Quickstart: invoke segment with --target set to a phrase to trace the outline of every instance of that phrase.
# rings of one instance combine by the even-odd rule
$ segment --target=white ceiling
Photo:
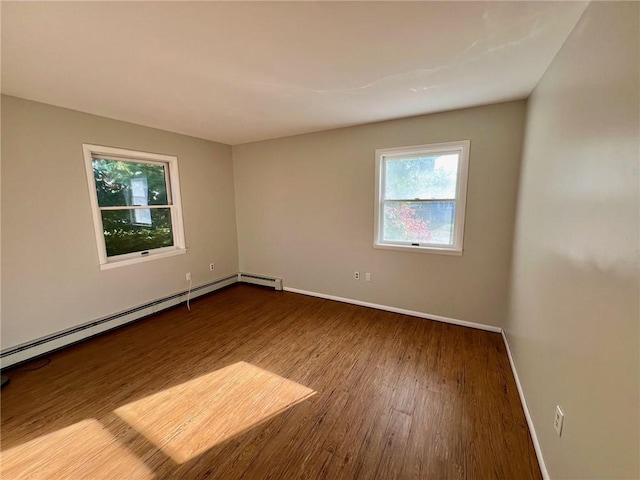
[[[230,144],[247,142],[376,121],[524,98],[530,94],[587,5],[581,2],[37,2],[2,2],[2,93]]]

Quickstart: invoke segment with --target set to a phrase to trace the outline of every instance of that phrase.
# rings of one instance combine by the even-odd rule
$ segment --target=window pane
[[[137,163],[132,161],[113,160],[93,157],[92,164],[99,207],[115,206],[168,205],[168,199],[164,164]]]
[[[400,242],[425,243],[447,245],[453,245],[453,237],[455,210],[455,201],[443,201],[441,202],[385,202],[384,207],[383,232],[383,241],[388,242],[396,241]]]
[[[385,162],[385,186],[384,199],[454,199],[456,195],[456,187],[459,153],[449,153],[442,155],[429,155],[413,158],[387,158]]]
[[[164,247],[173,246],[173,238],[170,208],[161,208],[159,209],[135,209],[109,210],[101,212],[104,230],[105,243],[108,257],[118,255],[149,250]],[[136,212],[146,212],[140,217]],[[141,217],[144,221],[140,222]],[[149,223],[145,222],[148,218]]]

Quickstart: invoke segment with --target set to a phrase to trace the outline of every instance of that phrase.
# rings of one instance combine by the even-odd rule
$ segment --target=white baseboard
[[[377,304],[341,297],[314,292],[288,287],[284,287],[283,290],[294,293],[317,297],[376,309],[432,320],[440,322],[473,328],[497,333],[501,333],[502,329],[499,327],[472,322],[436,315]]]
[[[541,447],[539,443],[534,425],[528,408],[522,387],[509,346],[505,332],[502,330],[502,336],[507,352],[512,371],[514,376],[517,388],[528,426],[541,472],[544,480],[550,480],[550,478],[543,457]]]
[[[503,329],[499,327],[471,322],[435,315],[414,311],[346,298],[288,287],[282,289],[289,292],[312,296],[382,310],[457,325],[488,331],[497,333],[501,333],[507,352],[510,364],[515,380],[519,396],[528,426],[541,472],[544,480],[550,479],[544,460],[533,422],[525,399],[524,394],[515,366],[506,336]]]
[[[5,368],[83,340],[106,331],[177,305],[186,300],[187,292],[180,293],[113,315],[84,324],[77,327],[24,344],[10,348],[0,353],[1,368]],[[502,335],[515,381],[542,475],[545,480],[550,479],[544,460],[533,422],[528,408],[507,339],[504,330],[499,327],[461,320],[352,299],[287,287],[283,287],[285,291],[371,308],[477,329],[498,333]],[[191,298],[195,298],[238,282],[238,275],[234,274],[207,284],[193,288],[191,292]]]
[[[0,360],[2,369],[86,339],[109,330],[177,305],[185,301],[188,293],[184,291],[128,310],[83,324],[24,344],[9,348],[0,353]],[[203,285],[192,288],[190,298],[195,298],[238,282],[236,273],[235,274]]]

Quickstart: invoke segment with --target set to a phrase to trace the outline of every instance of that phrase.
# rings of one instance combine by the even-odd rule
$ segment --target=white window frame
[[[470,140],[459,141],[382,149],[378,149],[374,152],[376,157],[375,170],[375,207],[374,230],[374,248],[403,251],[430,253],[461,256],[463,252],[463,247],[466,201],[468,176]],[[452,153],[459,152],[455,206],[453,241],[453,246],[444,246],[440,244],[404,242],[394,241],[386,241],[382,240],[383,228],[385,177],[385,159],[420,154],[432,155]],[[419,199],[423,201],[428,199]]]
[[[89,194],[99,258],[100,269],[104,270],[186,253],[187,249],[185,242],[178,168],[178,158],[174,156],[137,151],[125,149],[88,144],[82,144],[89,190]],[[99,208],[92,162],[94,157],[102,157],[139,163],[164,164],[165,168],[168,205],[161,205],[161,208],[170,208],[174,246],[164,247],[138,252],[108,257],[105,242],[101,211],[104,208]],[[139,208],[151,208],[148,206],[143,206]]]

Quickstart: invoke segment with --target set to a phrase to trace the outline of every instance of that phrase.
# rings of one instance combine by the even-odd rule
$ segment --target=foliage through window
[[[462,250],[468,159],[469,141],[376,150],[376,210],[374,247],[409,249],[442,253],[461,254]]]
[[[101,266],[131,263],[162,254],[184,253],[184,242],[179,195],[177,157],[90,145],[83,145],[99,250]]]

